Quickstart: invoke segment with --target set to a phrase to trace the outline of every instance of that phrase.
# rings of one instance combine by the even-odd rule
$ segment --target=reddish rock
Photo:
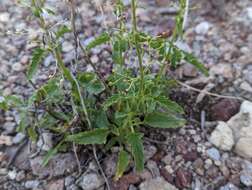
[[[181,189],[184,188],[190,188],[191,186],[192,178],[192,174],[188,171],[185,170],[181,168],[180,168],[176,171],[176,175],[175,182],[176,186]]]
[[[141,179],[139,175],[132,173],[125,175],[117,181],[113,181],[111,185],[113,190],[128,190],[129,186],[132,184],[132,185],[140,183]]]
[[[165,152],[161,150],[160,150],[156,152],[151,159],[156,162],[160,162],[164,156],[165,154]]]
[[[189,152],[185,153],[187,154],[183,154],[183,157],[185,161],[192,161],[192,162],[196,160],[198,157],[198,153],[195,151],[191,151]]]
[[[238,100],[227,99],[223,99],[211,107],[211,119],[217,121],[227,121],[233,116],[237,113],[239,112],[240,104]]]
[[[173,178],[172,174],[170,174],[165,168],[161,168],[163,169],[160,169],[160,175],[168,182],[172,184],[174,183],[174,176]]]
[[[48,184],[46,187],[47,190],[64,190],[64,179],[58,179],[60,180],[52,181],[49,183]]]
[[[206,170],[206,176],[211,179],[215,179],[218,175],[220,172],[217,167],[213,165],[214,166],[210,166],[210,168]]]
[[[176,139],[176,145],[175,149],[176,147],[176,152],[179,154],[186,154],[187,152],[187,145],[188,143],[182,139],[178,139],[177,141]]]

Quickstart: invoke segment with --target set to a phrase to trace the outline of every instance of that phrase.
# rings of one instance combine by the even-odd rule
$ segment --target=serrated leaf
[[[64,35],[66,33],[72,32],[70,31],[72,30],[65,25],[64,25],[60,27],[59,27],[58,31],[56,33],[56,38],[58,39]]]
[[[183,114],[184,112],[183,108],[175,102],[168,99],[168,98],[164,96],[161,96],[154,98],[157,103],[160,103],[158,104],[164,107],[170,111],[177,113]]]
[[[153,113],[147,114],[144,119],[144,122],[145,124],[155,128],[177,128],[183,126],[185,124],[185,120],[183,119],[181,119],[171,115],[168,113],[155,112]]]
[[[67,136],[65,140],[71,142],[73,142],[77,144],[87,145],[94,144],[105,144],[107,139],[107,137],[109,133],[109,129],[107,128],[98,128],[100,129],[96,129],[89,131],[81,132],[76,134],[70,135]]]
[[[99,45],[104,44],[110,40],[110,37],[108,33],[102,33],[101,35],[97,37],[87,45],[86,49],[89,50]]]
[[[127,138],[129,145],[130,143],[131,148],[131,152],[134,158],[135,165],[136,167],[136,171],[140,172],[141,171],[144,169],[144,150],[143,146],[142,137],[143,135],[139,133],[131,133],[130,135],[129,133],[128,140]]]
[[[55,155],[56,155],[60,148],[64,142],[65,141],[61,141],[59,144],[49,150],[43,160],[42,165],[44,167],[48,164],[49,160]]]
[[[193,65],[204,74],[208,76],[209,75],[208,71],[204,65],[200,62],[199,61],[196,57],[191,54],[184,51],[183,50],[184,56],[184,60]]]
[[[45,50],[40,48],[38,48],[34,50],[32,54],[32,57],[31,62],[28,69],[27,73],[27,77],[30,81],[31,80],[33,76],[34,76],[38,69],[39,65],[42,61],[42,60],[45,55]]]
[[[115,178],[115,180],[117,180],[122,177],[123,174],[127,168],[129,163],[129,156],[127,152],[123,150],[121,150],[118,157],[117,166]]]

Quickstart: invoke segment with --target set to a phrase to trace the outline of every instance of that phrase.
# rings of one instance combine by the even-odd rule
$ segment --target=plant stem
[[[137,38],[138,31],[137,26],[136,9],[136,0],[131,0],[132,17],[132,24],[133,28],[132,29],[134,37],[135,44],[136,50],[137,55],[139,64],[140,72],[140,78],[141,76],[140,85],[140,95],[143,95],[144,87],[144,70],[142,60],[141,46],[140,45]]]

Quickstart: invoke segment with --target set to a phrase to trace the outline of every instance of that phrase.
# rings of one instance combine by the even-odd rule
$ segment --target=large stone
[[[32,169],[32,173],[35,175],[41,177],[39,178],[52,177],[56,177],[61,176],[72,172],[76,169],[77,163],[76,165],[76,160],[73,154],[69,153],[66,153],[62,154],[58,154],[52,158],[46,166],[44,166],[42,165],[44,157],[40,156],[34,158],[30,160],[30,164]]]
[[[244,101],[241,105],[240,110],[240,112],[232,117],[227,123],[229,127],[233,130],[233,134],[234,134],[235,141],[238,141],[241,136],[242,131],[243,132],[243,136],[245,135],[246,137],[246,132],[250,137],[250,131],[249,134],[248,131],[252,130],[252,103],[248,101]],[[244,133],[244,129],[242,128],[251,128],[249,129],[245,129],[245,134]]]
[[[217,147],[223,150],[228,151],[226,150],[231,150],[234,144],[233,132],[232,131],[225,122],[219,122],[218,126],[215,129],[212,133],[210,138],[210,142],[216,146]]]
[[[151,179],[140,184],[140,190],[179,190],[176,187],[167,182],[161,177],[156,177],[158,178]]]
[[[238,141],[235,147],[235,152],[239,155],[243,157],[248,159],[252,158],[252,138],[250,137],[241,137]]]

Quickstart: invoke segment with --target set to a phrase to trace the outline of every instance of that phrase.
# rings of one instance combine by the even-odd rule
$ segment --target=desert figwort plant
[[[33,52],[30,66],[27,72],[27,77],[35,90],[29,99],[23,100],[15,96],[9,96],[0,99],[0,106],[4,109],[15,107],[20,113],[20,123],[19,130],[27,134],[32,141],[36,141],[41,134],[41,130],[48,130],[58,135],[57,145],[46,154],[43,164],[46,165],[52,156],[71,143],[83,145],[104,145],[107,151],[116,145],[120,148],[115,179],[118,180],[128,168],[131,161],[135,162],[136,171],[142,171],[144,167],[143,139],[144,133],[141,132],[141,127],[164,128],[173,128],[182,127],[186,121],[182,118],[183,110],[177,103],[169,99],[169,92],[177,82],[166,75],[167,64],[174,67],[182,60],[189,62],[207,75],[207,70],[193,55],[181,50],[176,45],[176,41],[183,36],[183,27],[186,4],[185,0],[179,0],[180,9],[176,19],[176,26],[171,37],[167,38],[163,36],[152,36],[139,30],[137,26],[137,0],[131,0],[131,29],[126,29],[124,13],[126,9],[121,0],[116,0],[114,12],[118,20],[118,29],[105,32],[98,36],[85,47],[80,42],[74,23],[74,6],[70,7],[72,11],[71,27],[60,23],[55,29],[44,19],[44,14],[56,14],[46,7],[45,0],[33,0],[26,5],[37,19],[42,30],[41,41]],[[70,68],[65,65],[61,52],[64,33],[74,33],[76,48],[75,61],[78,63],[77,48],[81,49],[84,56],[84,61],[93,67],[94,72],[72,72]],[[97,68],[88,57],[90,50],[105,43],[111,44],[112,48],[113,70],[107,79],[102,78]],[[49,54],[53,55],[56,61],[57,72],[40,87],[33,84],[32,79],[44,58]],[[143,56],[154,53],[160,64],[159,73],[153,73],[148,66],[144,66]],[[129,64],[137,64],[137,71],[126,66],[128,60],[126,55],[134,52],[137,56],[136,63],[130,62]]]

